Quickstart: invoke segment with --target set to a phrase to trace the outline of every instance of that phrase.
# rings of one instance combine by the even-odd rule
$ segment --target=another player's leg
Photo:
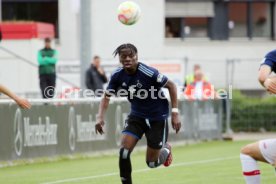
[[[171,148],[169,144],[167,143],[168,131],[168,127],[167,120],[163,120],[165,121],[158,121],[148,122],[149,129],[147,130],[146,135],[148,144],[147,151],[146,159],[147,165],[151,168],[155,168],[163,164],[166,166],[168,166],[171,164],[172,160]]]
[[[262,155],[261,151],[259,147],[259,142],[257,142],[255,143],[249,144],[242,148],[241,151],[240,156],[242,167],[243,174],[246,182],[248,184],[260,184],[260,172],[257,161],[259,161],[266,162],[265,158]]]
[[[128,134],[124,134],[122,138],[122,142],[120,151],[119,156],[119,161],[120,175],[122,183],[123,184],[132,184],[132,179],[131,175],[132,169],[130,157],[131,153],[133,150],[138,141],[138,139],[133,136]]]

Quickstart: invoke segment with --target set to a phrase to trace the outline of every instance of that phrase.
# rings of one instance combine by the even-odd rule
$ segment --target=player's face
[[[124,66],[122,67],[128,71],[133,71],[133,70],[135,71],[138,61],[137,60],[137,54],[136,54],[129,49],[125,49],[121,50],[119,58],[121,63]]]

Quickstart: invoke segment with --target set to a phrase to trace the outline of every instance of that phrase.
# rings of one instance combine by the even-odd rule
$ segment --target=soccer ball
[[[135,3],[130,1],[126,1],[126,2],[121,3],[118,8],[118,18],[121,23],[127,25],[132,25],[136,23],[139,20],[141,12],[140,7]]]

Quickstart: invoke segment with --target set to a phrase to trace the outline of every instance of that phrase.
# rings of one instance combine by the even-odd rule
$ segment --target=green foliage
[[[256,98],[248,97],[243,95],[238,91],[234,91],[233,96],[232,105],[232,109],[231,124],[234,131],[259,131],[263,129],[267,131],[276,131],[276,98],[272,96],[271,97],[261,98]]]

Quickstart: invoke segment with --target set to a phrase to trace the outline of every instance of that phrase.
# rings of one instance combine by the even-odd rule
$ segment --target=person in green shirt
[[[38,51],[37,60],[38,58],[39,67],[39,71],[40,87],[43,99],[53,98],[55,94],[56,78],[56,70],[55,66],[57,62],[57,52],[56,50],[51,48],[51,39],[46,37],[45,42],[45,47],[42,49]]]

